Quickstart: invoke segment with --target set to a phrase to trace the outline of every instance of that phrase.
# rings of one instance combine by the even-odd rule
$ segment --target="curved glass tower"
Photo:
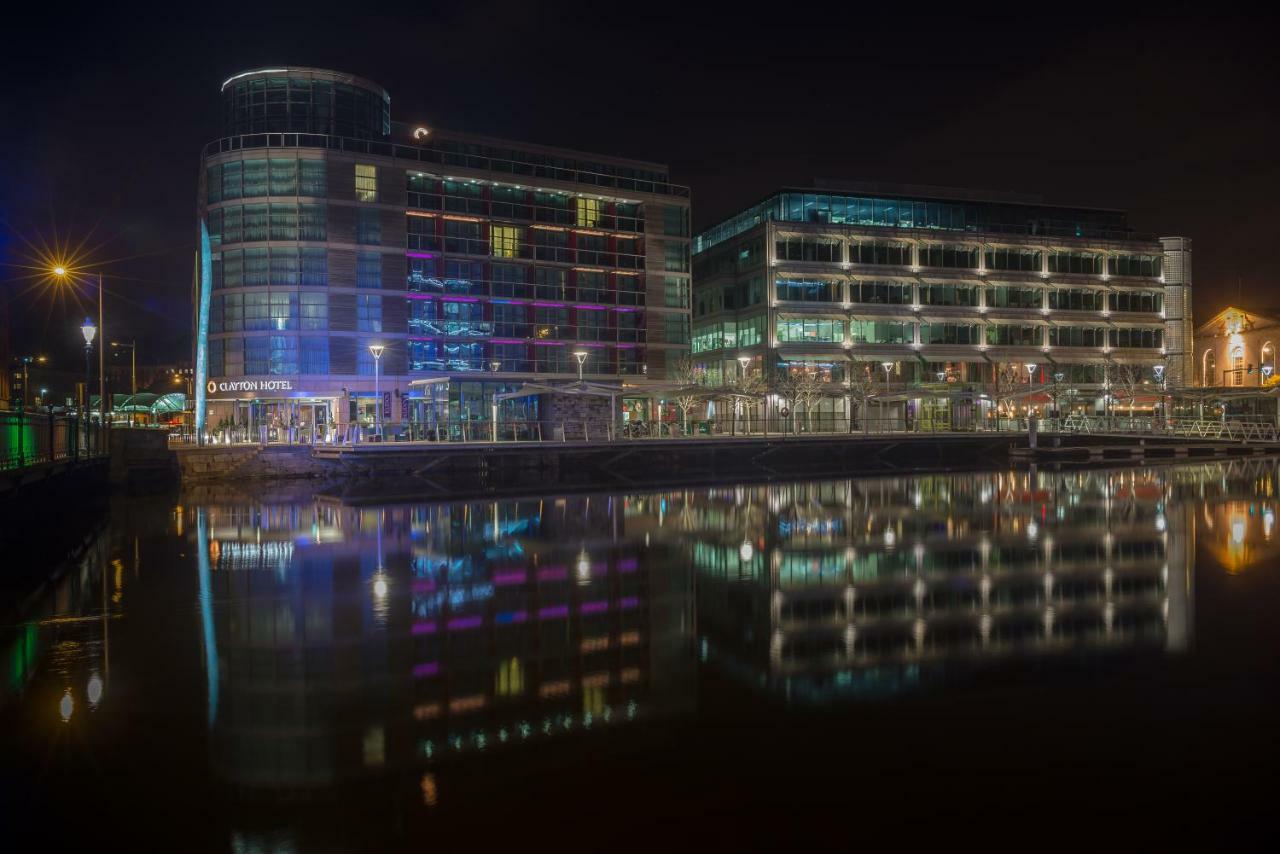
[[[552,435],[550,423],[618,422],[652,403],[643,386],[664,381],[677,358],[688,350],[689,284],[689,191],[671,183],[662,165],[461,134],[421,124],[391,123],[389,94],[378,84],[352,75],[316,69],[279,67],[236,73],[222,85],[224,135],[205,146],[197,198],[202,236],[193,331],[198,383],[196,408],[201,438],[219,441],[355,441],[381,424],[385,438],[461,439],[487,435],[494,414],[513,437]],[[618,394],[575,398],[525,391],[579,380],[579,360],[584,380],[615,386]]]

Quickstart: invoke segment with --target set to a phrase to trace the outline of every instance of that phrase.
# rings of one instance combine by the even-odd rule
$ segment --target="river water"
[[[1107,845],[1208,831],[1219,841],[1245,829],[1273,833],[1280,630],[1276,460],[1252,460],[1143,468],[941,474],[442,503],[349,506],[303,486],[118,499],[84,551],[40,588],[7,601],[0,647],[0,713],[7,838],[33,837],[46,849],[124,841],[182,850],[290,851],[515,845],[573,850],[691,842],[788,844],[811,835],[845,848],[873,838],[1038,845],[1075,836]]]

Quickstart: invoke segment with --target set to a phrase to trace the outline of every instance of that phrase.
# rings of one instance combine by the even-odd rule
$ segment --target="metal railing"
[[[95,457],[106,453],[108,432],[100,422],[88,421],[80,417],[25,411],[0,411],[0,470],[16,470],[46,463]]]
[[[1105,416],[1090,415],[1061,418],[1061,431],[1088,434],[1137,434],[1219,439],[1234,441],[1261,441],[1272,442],[1280,440],[1276,425],[1273,421],[1257,419],[1234,419],[1216,420],[1192,418],[1176,418]],[[1050,430],[1054,429],[1049,422],[1042,422],[1042,429]]]

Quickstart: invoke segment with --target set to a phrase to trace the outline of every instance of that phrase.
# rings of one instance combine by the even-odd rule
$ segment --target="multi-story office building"
[[[202,231],[195,319],[197,419],[207,434],[232,425],[255,436],[292,427],[305,439],[348,434],[347,426],[382,421],[397,433],[407,421],[427,427],[489,420],[498,394],[517,391],[527,382],[570,381],[584,379],[638,389],[666,378],[670,365],[689,347],[689,195],[661,165],[454,133],[432,126],[392,122],[389,94],[374,82],[318,69],[276,68],[239,73],[222,85],[225,136],[204,148],[198,207]],[[500,400],[503,423],[537,422],[552,395]]]
[[[1049,412],[1053,396],[1060,411],[1103,411],[1110,396],[1141,406],[1136,389],[1191,381],[1190,240],[1141,236],[1129,228],[1124,212],[1050,206],[1025,197],[979,198],[929,187],[886,192],[880,187],[849,185],[848,189],[784,190],[696,236],[693,356],[703,381],[718,386],[760,372],[775,393],[800,374],[828,382],[823,412],[853,415],[862,389],[898,394],[897,415],[937,426],[970,427],[996,415],[996,409]]]

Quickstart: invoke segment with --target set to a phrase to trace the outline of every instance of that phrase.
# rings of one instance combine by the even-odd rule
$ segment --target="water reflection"
[[[194,498],[164,509],[162,535],[151,517],[118,518],[46,586],[19,604],[4,630],[0,706],[30,706],[50,732],[88,726],[114,703],[171,705],[174,720],[191,722],[174,740],[199,746],[199,766],[180,769],[266,803],[394,780],[416,805],[437,815],[456,802],[460,779],[478,767],[498,776],[575,744],[632,743],[653,723],[697,721],[715,697],[750,698],[769,715],[887,698],[946,697],[954,683],[1008,666],[1028,692],[1048,678],[1043,661],[1149,661],[1192,648],[1196,575],[1263,577],[1276,553],[1276,462],[1254,460],[1140,469],[936,475],[448,504],[352,506],[312,497]],[[144,751],[153,734],[120,725],[120,748]],[[142,652],[175,641],[165,630],[185,637],[171,657]],[[199,678],[188,690],[171,690],[171,675]],[[141,572],[138,537],[154,548]],[[233,838],[253,841],[259,831],[238,827]],[[138,609],[148,591],[153,610]]]

